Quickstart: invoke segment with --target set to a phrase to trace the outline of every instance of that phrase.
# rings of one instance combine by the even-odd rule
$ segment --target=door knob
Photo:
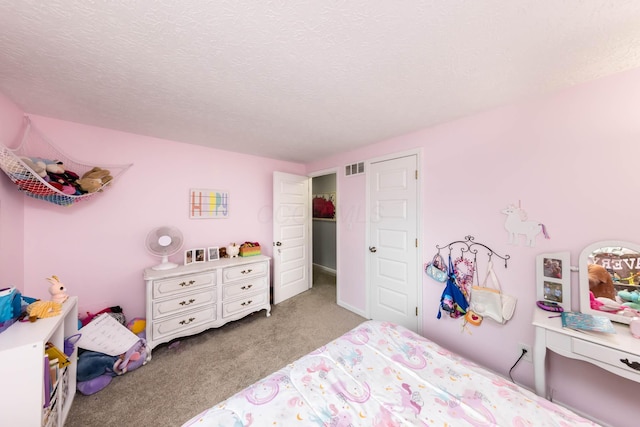
[[[370,246],[369,249],[370,252],[375,253],[377,250],[378,249],[374,246]]]
[[[282,246],[282,243],[278,241],[278,242],[275,243],[275,246]]]

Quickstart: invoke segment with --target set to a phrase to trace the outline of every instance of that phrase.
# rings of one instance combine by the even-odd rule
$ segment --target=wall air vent
[[[348,176],[360,174],[364,173],[364,162],[361,162],[352,164],[345,166],[345,175]]]

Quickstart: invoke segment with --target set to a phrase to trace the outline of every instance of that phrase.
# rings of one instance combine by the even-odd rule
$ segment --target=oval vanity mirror
[[[629,324],[633,317],[640,316],[640,245],[629,242],[609,240],[596,242],[588,246],[581,252],[579,260],[579,290],[580,312],[596,315],[603,315],[616,322]]]

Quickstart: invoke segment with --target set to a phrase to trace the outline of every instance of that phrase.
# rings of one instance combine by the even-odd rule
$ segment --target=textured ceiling
[[[305,162],[460,117],[531,94],[540,94],[640,66],[640,2],[633,0],[472,0],[358,0],[260,1],[112,0],[70,1],[0,0],[0,90],[27,112],[92,125],[285,160]]]

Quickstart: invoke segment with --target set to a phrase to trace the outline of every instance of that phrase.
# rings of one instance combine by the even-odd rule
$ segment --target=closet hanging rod
[[[462,253],[469,252],[475,255],[478,253],[478,249],[473,247],[477,246],[481,246],[485,248],[489,251],[488,255],[490,261],[493,255],[494,255],[501,259],[503,259],[505,263],[505,268],[507,268],[507,261],[511,257],[506,253],[504,257],[500,255],[487,246],[481,243],[474,241],[474,236],[466,235],[464,241],[462,240],[453,241],[446,245],[441,246],[437,245],[438,253],[443,249],[448,248],[450,252],[453,250],[455,245],[458,244],[465,245],[460,248]]]

